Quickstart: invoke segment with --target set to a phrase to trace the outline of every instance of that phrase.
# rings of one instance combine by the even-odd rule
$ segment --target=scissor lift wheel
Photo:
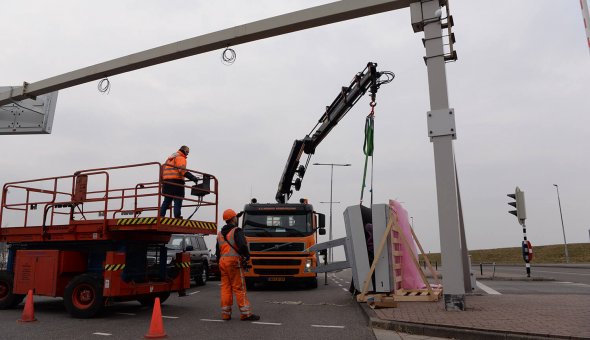
[[[103,288],[102,281],[96,277],[88,274],[83,274],[75,277],[66,287],[64,293],[64,303],[67,310],[73,317],[80,318],[90,318],[95,316],[100,313],[104,305],[103,300]]]
[[[24,298],[25,295],[13,293],[13,274],[9,272],[5,271],[0,271],[0,309],[8,309],[13,308],[20,304]]]

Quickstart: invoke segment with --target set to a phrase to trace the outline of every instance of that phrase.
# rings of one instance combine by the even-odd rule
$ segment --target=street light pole
[[[560,201],[559,188],[557,184],[553,184],[556,188],[557,189],[557,193],[559,208],[563,234],[565,250],[566,263],[569,263],[569,255],[568,251],[566,238],[564,225],[562,211],[561,205]]]
[[[351,166],[351,164],[345,163],[347,164],[329,163],[313,163],[313,165],[327,165],[331,166],[331,170],[330,191],[330,199],[329,228],[329,240],[330,242],[333,238],[332,229],[332,212],[333,194],[333,172],[334,166]],[[331,264],[333,261],[333,252],[331,247],[329,250],[329,260]]]

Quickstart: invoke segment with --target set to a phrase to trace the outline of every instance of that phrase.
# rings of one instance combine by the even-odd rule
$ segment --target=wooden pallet
[[[395,291],[394,300],[397,301],[438,301],[442,293],[442,289],[432,288],[431,290],[425,289],[420,289],[408,290],[400,289]]]
[[[376,294],[357,295],[357,302],[362,302],[367,303],[368,306],[374,309],[385,308],[397,308],[397,302],[394,296],[386,294],[379,293]]]

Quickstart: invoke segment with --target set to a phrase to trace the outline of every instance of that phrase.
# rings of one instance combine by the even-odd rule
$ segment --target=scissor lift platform
[[[192,275],[189,252],[180,252],[171,260],[167,259],[166,245],[172,234],[215,234],[218,214],[217,181],[213,175],[188,169],[198,180],[195,185],[171,184],[190,189],[191,195],[183,199],[184,211],[194,210],[189,219],[183,219],[160,216],[160,207],[165,196],[162,192],[162,163],[147,163],[78,171],[71,175],[8,183],[3,186],[0,216],[0,241],[8,243],[9,253],[6,270],[0,271],[0,310],[18,305],[30,289],[37,295],[52,296],[63,296],[66,309],[75,317],[87,318],[97,315],[105,304],[115,301],[139,300],[143,305],[153,303],[155,297],[165,300],[172,291],[183,291],[189,287]],[[132,179],[135,185],[124,185]]]

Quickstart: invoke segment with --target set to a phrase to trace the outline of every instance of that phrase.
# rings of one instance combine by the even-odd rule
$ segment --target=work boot
[[[241,318],[241,321],[255,321],[260,320],[260,316],[255,314],[251,314],[250,316],[243,318]]]

